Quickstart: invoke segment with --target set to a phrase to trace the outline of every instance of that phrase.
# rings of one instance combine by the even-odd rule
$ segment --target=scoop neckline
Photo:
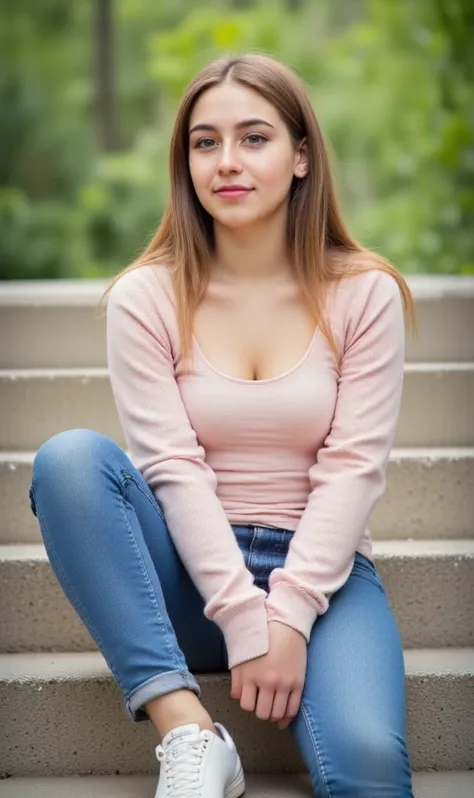
[[[319,327],[317,327],[309,345],[305,352],[297,363],[285,372],[278,376],[261,380],[250,380],[229,375],[220,370],[212,364],[202,350],[196,337],[192,335],[194,347],[201,359],[215,374],[228,381],[239,383],[245,385],[250,385],[254,386],[261,385],[266,385],[280,381],[292,375],[302,366],[309,356],[315,344],[319,331]]]

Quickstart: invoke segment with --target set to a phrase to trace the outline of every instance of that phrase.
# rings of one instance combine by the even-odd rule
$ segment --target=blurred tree
[[[95,82],[96,88],[95,107],[98,124],[99,139],[103,149],[108,152],[120,149],[120,137],[119,133],[116,107],[117,103],[116,91],[114,51],[114,40],[115,36],[113,0],[95,0],[94,36],[95,40]]]
[[[364,163],[374,177],[365,202],[354,192],[354,221],[361,234],[409,271],[432,271],[474,273],[474,260],[471,231],[474,214],[474,122],[472,101],[473,81],[472,36],[474,32],[474,7],[469,0],[453,0],[448,4],[435,0],[420,4],[404,0],[394,3],[387,0],[368,0],[366,21],[353,27],[339,43],[344,59],[358,55],[357,69],[348,82],[354,105],[365,108],[365,125],[356,127],[365,133],[365,143],[361,142],[359,168]],[[340,113],[337,124],[340,136],[353,136],[347,128],[347,117]],[[338,62],[336,57],[328,65],[330,71]],[[332,83],[340,85],[340,74]]]
[[[168,187],[167,156],[169,136],[176,105],[187,82],[204,63],[224,53],[258,50],[275,55],[295,69],[305,82],[332,147],[340,191],[351,228],[358,237],[392,259],[404,271],[474,272],[471,233],[474,217],[473,71],[474,5],[470,0],[427,0],[423,3],[386,0],[252,0],[244,5],[233,0],[207,0],[206,5],[187,0],[96,0],[92,3],[65,4],[62,0],[17,0],[0,8],[0,279],[113,274],[139,252],[151,235],[164,209]],[[98,84],[90,67],[96,52],[103,61],[100,87],[103,137],[97,137],[96,97]]]

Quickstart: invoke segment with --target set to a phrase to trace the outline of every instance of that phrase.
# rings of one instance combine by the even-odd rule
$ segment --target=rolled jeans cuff
[[[140,685],[134,688],[125,699],[125,705],[126,711],[129,717],[133,722],[137,723],[151,720],[144,707],[144,703],[177,690],[188,689],[195,693],[199,699],[201,695],[201,689],[192,674],[184,672],[180,670],[176,670],[161,674],[158,674]]]

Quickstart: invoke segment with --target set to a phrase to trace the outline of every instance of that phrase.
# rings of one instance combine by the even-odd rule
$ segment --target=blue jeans
[[[36,453],[29,496],[32,510],[37,517],[50,563],[65,594],[100,649],[124,695],[126,713],[135,722],[150,720],[143,706],[148,700],[185,687],[200,696],[200,688],[192,672],[228,671],[226,648],[221,630],[203,615],[204,602],[181,563],[170,537],[161,507],[145,480],[122,449],[109,438],[89,429],[66,430],[47,441]],[[359,553],[347,583],[332,597],[328,612],[316,620],[309,645],[306,680],[299,712],[289,728],[311,775],[317,797],[413,798],[410,767],[405,740],[405,674],[401,641],[387,598],[373,563]],[[233,526],[237,541],[257,585],[268,591],[268,579],[273,568],[283,566],[293,532],[254,526]]]

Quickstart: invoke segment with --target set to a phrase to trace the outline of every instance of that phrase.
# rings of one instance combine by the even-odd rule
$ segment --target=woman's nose
[[[232,173],[239,173],[242,171],[242,167],[238,158],[234,147],[230,145],[223,145],[220,151],[220,156],[218,165],[219,173],[223,174]]]

